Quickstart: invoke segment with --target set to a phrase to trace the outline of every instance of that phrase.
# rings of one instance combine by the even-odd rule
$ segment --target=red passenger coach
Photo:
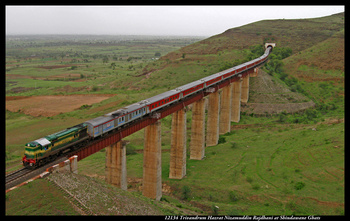
[[[173,103],[172,102],[179,99],[179,97],[180,93],[173,95],[167,98],[160,100],[157,101],[148,105],[149,111],[152,112],[152,110],[156,109],[160,109],[158,108],[165,106],[169,103]]]
[[[233,71],[231,72],[230,72],[226,74],[223,75],[224,80],[225,79],[235,74],[236,72],[237,71]]]
[[[213,79],[206,82],[206,86],[209,86],[216,83],[217,82],[221,81],[222,77],[223,76],[219,76],[219,77]]]
[[[196,92],[204,88],[204,83],[200,84],[192,88],[188,89],[184,91],[183,90],[183,95],[184,97],[188,95]]]

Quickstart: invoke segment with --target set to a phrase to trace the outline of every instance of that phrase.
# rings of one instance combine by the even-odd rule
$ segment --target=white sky
[[[244,25],[256,21],[270,19],[288,19],[321,17],[345,11],[345,6],[339,6],[233,6],[230,5],[226,6],[6,6],[6,34],[91,34],[102,35],[106,34],[113,35],[178,35],[211,36],[221,33],[228,29]]]

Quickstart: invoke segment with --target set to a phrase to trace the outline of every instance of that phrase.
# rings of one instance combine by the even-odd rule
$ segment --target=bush
[[[254,190],[259,190],[260,189],[260,185],[258,184],[253,184],[252,187]]]
[[[252,178],[248,176],[247,178],[246,176],[246,181],[250,183],[254,182],[253,181],[253,179]]]
[[[231,148],[233,149],[238,148],[238,144],[235,142],[231,142]]]
[[[287,115],[286,111],[284,111],[280,113],[279,116],[279,120],[278,121],[282,123],[286,122],[287,118]]]
[[[308,120],[313,120],[311,119],[317,118],[317,111],[314,109],[307,109],[305,112],[306,116]]]
[[[184,200],[188,200],[190,199],[191,189],[187,186],[183,186],[182,189],[182,199]]]
[[[239,210],[233,208],[229,209],[229,211],[227,213],[227,215],[232,216],[239,216],[240,214]]]
[[[229,200],[230,198],[231,202],[235,202],[239,200],[239,198],[235,192],[234,191],[230,191],[229,194]]]
[[[296,190],[300,190],[305,187],[305,183],[301,182],[297,182],[294,187]]]
[[[225,137],[220,135],[219,137],[218,144],[225,143],[226,142],[226,138]]]
[[[136,148],[134,146],[130,145],[126,145],[126,155],[132,155],[136,154]]]
[[[218,211],[219,207],[215,205],[212,205],[211,208],[213,212],[213,215],[218,215]]]

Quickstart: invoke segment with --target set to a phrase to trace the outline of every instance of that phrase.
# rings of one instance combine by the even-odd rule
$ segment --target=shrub
[[[305,187],[305,183],[303,182],[297,182],[294,187],[296,190],[300,190]]]
[[[232,142],[231,145],[232,150],[233,149],[238,148],[238,144],[236,142]]]
[[[253,184],[252,187],[254,190],[259,190],[260,189],[260,185],[258,184]]]
[[[229,211],[227,213],[227,215],[232,216],[239,216],[240,214],[239,210],[233,208],[229,209]]]
[[[183,186],[182,189],[182,199],[184,200],[188,200],[190,199],[191,189],[187,186]]]
[[[126,155],[131,155],[136,154],[136,148],[134,146],[130,145],[126,145]]]
[[[282,123],[286,122],[287,118],[287,115],[286,111],[284,111],[280,113],[279,116],[279,120],[278,121]]]
[[[235,192],[234,191],[230,191],[229,194],[229,200],[230,198],[231,202],[235,202],[239,200],[239,198]]]
[[[219,207],[215,205],[212,205],[211,208],[213,212],[213,215],[218,215],[218,211]]]
[[[252,178],[248,176],[246,179],[247,182],[252,183],[253,179]]]
[[[220,135],[219,137],[218,144],[225,143],[226,142],[226,138],[225,137]]]

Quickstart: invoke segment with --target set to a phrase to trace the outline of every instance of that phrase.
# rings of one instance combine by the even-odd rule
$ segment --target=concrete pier
[[[249,77],[250,77],[248,73],[243,79],[242,83],[241,96],[241,103],[243,104],[247,104],[249,97]]]
[[[204,158],[205,148],[205,99],[203,98],[193,103],[192,112],[192,122],[191,133],[190,152],[190,159],[201,160]]]
[[[236,80],[238,81],[233,82],[232,96],[231,113],[231,121],[233,122],[237,122],[237,124],[240,120],[240,116],[241,100],[241,93],[242,79]]]
[[[70,162],[70,171],[73,173],[78,174],[78,160],[77,162],[78,157],[79,156],[75,155],[69,158]]]
[[[186,112],[185,108],[184,108],[172,114],[171,142],[170,159],[170,167],[169,178],[174,179],[182,179],[186,174]]]
[[[219,122],[220,102],[220,96],[219,91],[215,91],[217,92],[212,93],[209,95],[208,106],[208,112],[207,127],[206,142],[206,146],[214,146],[218,144],[219,134]]]
[[[121,141],[118,142],[107,147],[106,148],[106,166],[105,170],[106,178],[106,182],[121,188],[121,189],[126,190],[127,190],[127,179],[126,158],[126,146],[125,142],[121,140]]]
[[[160,200],[162,195],[162,190],[161,167],[161,121],[157,121],[150,125],[145,128],[144,139],[144,143],[143,178],[143,195],[151,199]]]
[[[250,77],[257,77],[258,76],[259,68],[260,67],[256,67],[255,69],[254,67],[254,72],[250,74]]]
[[[232,88],[233,84],[232,83],[226,86],[222,89],[220,105],[220,110],[219,129],[219,134],[224,134],[228,132],[230,132],[231,112],[231,104]]]

